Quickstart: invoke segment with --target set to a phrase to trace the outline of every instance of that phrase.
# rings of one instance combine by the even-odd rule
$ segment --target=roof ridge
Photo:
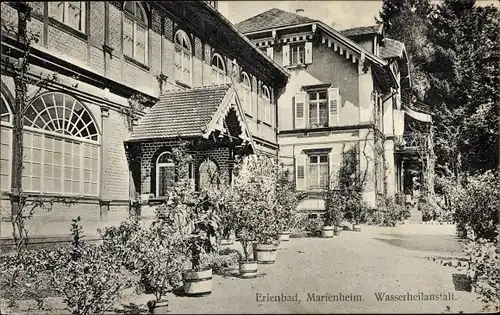
[[[248,18],[235,24],[235,26],[239,29],[244,33],[257,32],[276,27],[280,27],[299,24],[310,23],[316,22],[317,20],[306,16],[297,14],[289,11],[278,8],[272,8],[258,14]]]
[[[196,86],[188,88],[184,88],[176,86],[172,88],[168,89],[165,90],[160,96],[165,94],[169,94],[185,92],[189,92],[201,90],[208,90],[225,89],[229,89],[231,85],[230,83],[226,83],[224,84],[213,84],[201,86]]]

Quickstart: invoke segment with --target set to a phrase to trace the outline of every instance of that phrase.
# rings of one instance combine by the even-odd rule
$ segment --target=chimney
[[[296,14],[299,15],[303,15],[304,11],[304,9],[299,8],[297,9],[296,10]]]

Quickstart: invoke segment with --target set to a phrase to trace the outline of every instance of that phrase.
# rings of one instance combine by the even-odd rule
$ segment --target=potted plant
[[[237,165],[232,191],[233,197],[233,201],[232,206],[235,213],[235,228],[239,239],[243,249],[243,256],[244,260],[240,263],[240,274],[244,277],[255,277],[257,268],[255,261],[250,260],[251,254],[254,253],[254,259],[269,262],[274,262],[276,255],[276,238],[278,228],[276,210],[276,196],[275,189],[276,178],[275,173],[276,167],[271,159],[264,157],[255,155],[251,155],[244,158],[242,162]],[[265,252],[264,256],[261,254]]]
[[[297,191],[296,191],[294,182],[290,178],[290,171],[284,168],[283,164],[280,163],[277,171],[276,194],[276,203],[279,226],[280,230],[278,236],[278,241],[289,241],[291,222],[296,213],[299,200]]]
[[[346,198],[343,192],[338,190],[327,189],[324,195],[325,206],[324,219],[324,225],[322,228],[322,237],[326,238],[330,238],[334,236],[339,234],[339,228],[343,218],[344,209],[346,204]]]
[[[193,231],[186,237],[185,250],[191,264],[191,269],[183,272],[184,292],[189,295],[201,295],[210,294],[212,290],[212,270],[210,266],[210,254],[217,252],[217,242],[220,219],[215,211],[214,205],[206,193],[201,193],[197,204],[192,205],[190,214],[193,225]]]
[[[176,287],[180,281],[185,259],[181,250],[183,241],[183,237],[178,228],[175,218],[171,215],[158,217],[147,230],[138,237],[142,245],[137,255],[140,277],[140,282],[146,290],[146,292],[154,293],[155,299],[147,303],[150,313],[157,314],[162,314],[166,313],[168,306],[168,300],[164,299],[165,294],[172,291]]]

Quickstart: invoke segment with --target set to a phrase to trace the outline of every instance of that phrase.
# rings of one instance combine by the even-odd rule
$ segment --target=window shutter
[[[339,121],[339,108],[340,102],[339,89],[337,88],[330,88],[328,89],[329,115],[329,126],[337,126]]]
[[[307,64],[311,64],[312,62],[312,42],[306,42],[305,45],[305,63]]]
[[[307,166],[306,168],[307,155],[301,154],[299,154],[295,156],[295,163],[296,189],[299,190],[306,190],[306,185],[307,181],[306,174]]]
[[[284,45],[282,49],[283,51],[283,66],[289,66],[290,64],[290,46],[288,45]]]
[[[267,47],[266,49],[266,53],[272,60],[274,57],[274,51],[273,47]]]
[[[305,128],[306,120],[306,101],[307,93],[302,91],[296,94],[295,99],[295,129],[301,129]]]

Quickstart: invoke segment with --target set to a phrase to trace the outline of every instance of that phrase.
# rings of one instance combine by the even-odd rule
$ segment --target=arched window
[[[246,113],[250,115],[252,114],[251,93],[251,82],[249,77],[247,73],[243,72],[242,71],[241,80],[241,84],[242,88],[240,97],[243,105],[243,107]]]
[[[271,101],[270,92],[267,86],[263,85],[262,88],[262,96],[264,100],[263,107],[263,121],[269,124],[271,124],[272,117],[272,106]]]
[[[11,170],[11,166],[12,148],[11,142],[12,136],[12,112],[11,107],[9,103],[3,93],[1,94],[0,121],[1,126],[0,131],[0,189],[3,191],[9,191],[11,185],[10,178]]]
[[[216,176],[218,170],[217,166],[214,162],[209,159],[206,159],[206,160],[202,162],[199,168],[199,190],[202,191],[207,188],[208,188],[210,183],[214,180],[214,176]]]
[[[6,98],[2,93],[1,97],[0,114],[0,120],[3,122],[8,122],[6,123],[12,122],[12,111]]]
[[[147,64],[148,60],[148,20],[144,8],[139,2],[131,1],[127,1],[124,5],[123,32],[123,51],[125,55],[131,57],[144,64]]]
[[[77,195],[88,195],[97,196],[99,192],[99,163],[100,157],[99,136],[97,126],[92,116],[85,106],[73,97],[59,92],[50,92],[36,98],[29,106],[24,116],[24,125],[23,142],[24,154],[23,189],[27,191]]]
[[[86,31],[85,27],[86,15],[86,1],[66,1],[64,2],[49,2],[49,17],[53,18],[81,32],[85,33]]]
[[[176,166],[173,156],[169,151],[167,151],[160,154],[157,159],[155,167],[156,169],[156,197],[166,196],[169,188],[173,186],[173,185],[177,179]],[[192,189],[194,189],[194,165],[192,162],[188,162],[186,175],[188,178]]]
[[[175,163],[172,156],[171,152],[162,152],[158,157],[156,163],[156,197],[164,196],[167,194],[168,188],[172,186],[175,182]]]
[[[192,61],[192,47],[191,42],[187,34],[184,31],[180,30],[175,33],[175,70],[176,80],[188,85],[191,85]]]
[[[212,59],[212,76],[213,84],[224,84],[226,80],[226,71],[224,61],[222,57],[218,54],[214,54],[213,58]]]

